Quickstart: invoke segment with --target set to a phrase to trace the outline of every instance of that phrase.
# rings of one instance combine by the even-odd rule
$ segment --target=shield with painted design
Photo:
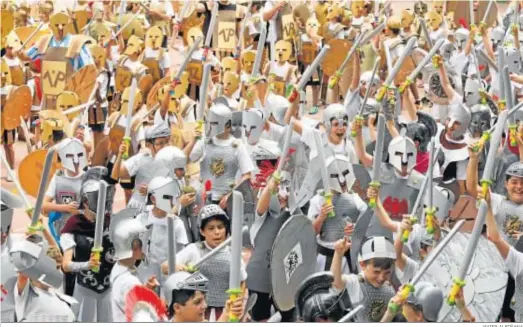
[[[496,321],[503,303],[508,277],[504,267],[504,262],[495,246],[484,237],[480,237],[478,244],[473,255],[472,261],[465,277],[465,284],[463,288],[466,307],[470,310],[477,322],[489,322]],[[470,234],[458,232],[440,254],[420,280],[432,283],[445,294],[449,294],[453,284],[453,277],[457,276],[470,238]],[[438,322],[460,322],[462,317],[458,310],[450,306],[444,301],[439,313]],[[448,231],[442,230],[443,238]]]
[[[280,12],[281,16],[282,30],[282,35],[284,40],[292,41],[293,40],[297,33],[297,26],[295,21],[294,18],[292,7],[288,4],[286,4]]]
[[[131,85],[133,75],[131,70],[125,66],[121,66],[116,68],[115,83],[115,87],[117,91],[122,92],[128,87]]]
[[[16,128],[20,125],[20,117],[24,117],[24,120],[30,113],[32,103],[32,99],[31,92],[28,86],[23,85],[13,89],[9,94],[7,98],[5,106],[2,109],[1,116],[2,128],[8,130],[12,130]]]
[[[234,51],[236,46],[236,42],[237,38],[236,33],[236,11],[224,10],[219,12],[216,23],[214,33],[212,39],[213,44],[213,48],[218,50],[225,51]]]
[[[302,42],[302,46],[300,60],[304,65],[308,65],[312,63],[314,60],[316,56],[317,52],[317,48],[315,44],[311,42]]]
[[[42,64],[42,87],[43,93],[47,95],[56,96],[65,89],[67,76],[67,61],[58,61],[44,60]]]
[[[471,22],[470,17],[470,6],[469,1],[447,1],[446,8],[447,12],[453,13],[454,21],[455,26],[460,26],[463,21],[468,28]],[[475,12],[474,19],[476,26],[478,26],[486,11],[489,1],[474,1],[476,7],[474,11]],[[492,5],[486,21],[488,27],[492,27],[497,20],[498,14],[498,7],[495,1]]]
[[[244,225],[250,228],[254,221],[255,216],[256,202],[256,196],[251,184],[250,180],[244,180],[243,182],[233,188],[233,189],[243,194],[244,208]],[[227,211],[230,217],[232,217],[232,211],[233,205],[232,200],[232,196],[229,196],[227,203]]]
[[[66,83],[65,90],[73,92],[77,94],[80,100],[81,105],[82,104],[87,102],[92,91],[95,85],[97,76],[98,74],[98,70],[94,64],[90,64],[83,67],[67,79]]]
[[[42,150],[37,150],[30,153],[21,161],[18,167],[18,176],[20,184],[24,191],[30,196],[37,197],[42,174],[43,167],[48,150],[46,149],[40,149]],[[58,168],[60,167],[58,160],[57,154],[55,153],[49,176],[53,176]],[[49,177],[47,188],[51,179]]]
[[[301,282],[307,277],[315,272],[316,266],[317,248],[315,232],[311,222],[305,215],[294,215],[287,220],[280,229],[274,241],[272,249],[270,261],[271,277],[271,293],[275,306],[281,311],[288,311],[295,307],[295,295]]]
[[[352,45],[351,41],[338,39],[334,39],[329,42],[330,48],[327,53],[321,65],[323,71],[328,77],[333,76],[340,67],[349,52]],[[355,57],[353,56],[349,62],[345,67],[345,70],[351,70],[353,65],[353,61]]]

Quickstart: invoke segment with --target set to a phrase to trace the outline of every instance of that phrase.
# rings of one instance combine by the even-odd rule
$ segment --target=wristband
[[[69,270],[72,272],[78,272],[89,269],[89,262],[70,262],[67,266],[68,270]]]

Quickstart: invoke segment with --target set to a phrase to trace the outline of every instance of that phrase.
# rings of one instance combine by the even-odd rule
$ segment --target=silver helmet
[[[75,138],[69,138],[60,142],[58,146],[58,154],[61,163],[64,168],[70,171],[80,173],[87,165],[87,156],[85,147],[83,143],[79,140]],[[78,165],[78,168],[75,168],[75,165]]]
[[[470,77],[466,79],[464,91],[465,102],[468,107],[471,107],[479,103],[480,103],[481,99],[480,90],[482,88],[481,81],[476,78],[472,78]]]
[[[243,112],[241,111],[235,111],[233,112],[232,113],[232,133],[235,138],[241,138],[242,134],[242,126]]]
[[[178,182],[171,178],[172,177],[157,176],[150,181],[148,185],[148,196],[154,196],[155,200],[155,206],[166,213],[170,213],[177,202],[177,200],[181,194],[181,191]]]
[[[449,106],[448,122],[448,126],[451,126],[457,122],[460,122],[459,127],[455,129],[452,133],[452,137],[456,139],[461,138],[466,132],[470,123],[471,119],[471,115],[470,110],[461,104],[455,104]]]
[[[391,140],[388,147],[389,162],[393,167],[399,171],[402,171],[402,167],[405,166],[407,167],[407,171],[411,171],[414,167],[416,163],[417,151],[414,142],[410,138],[403,136],[398,136]]]
[[[199,272],[192,273],[181,271],[173,274],[168,277],[163,287],[164,297],[170,311],[173,304],[173,301],[175,297],[176,291],[180,291],[184,290],[189,291],[196,291],[207,292],[207,289],[209,281],[204,275]]]
[[[245,131],[245,135],[248,143],[252,145],[256,144],[259,140],[263,131],[263,129],[266,117],[263,111],[255,109],[243,111],[242,124]]]
[[[228,224],[230,219],[223,209],[219,206],[215,204],[208,204],[203,207],[200,211],[198,217],[198,224],[199,228],[202,228],[206,221],[213,218],[223,220],[226,224],[227,225]]]
[[[486,105],[481,104],[477,104],[470,108],[471,116],[471,120],[468,128],[471,135],[473,136],[477,133],[481,134],[491,128],[491,113],[490,108]]]
[[[88,208],[91,212],[96,213],[98,209],[98,198],[100,187],[100,181],[102,181],[103,177],[107,175],[108,171],[106,167],[97,166],[90,168],[87,172],[82,175],[82,183],[80,191],[80,200],[79,209],[85,209],[84,202],[87,200]],[[111,212],[112,208],[113,200],[113,194],[114,186],[106,184],[104,181],[106,189],[105,212]]]
[[[205,128],[206,126],[206,137],[211,138],[219,135],[225,132],[225,128],[232,125],[232,112],[230,108],[223,104],[219,103],[213,105],[209,110],[208,114],[206,117]]]
[[[500,26],[496,26],[498,27],[493,28],[490,33],[490,40],[491,40],[494,51],[495,51],[497,47],[503,44],[504,39],[505,35],[505,30]]]
[[[14,194],[3,188],[0,191],[0,200],[1,208],[0,223],[1,221],[0,229],[2,234],[9,234],[10,228],[12,221],[14,210],[16,208],[23,208],[23,203],[22,198]]]
[[[50,287],[57,289],[63,284],[63,274],[57,267],[56,261],[47,255],[47,244],[40,235],[35,234],[29,236],[26,238],[13,242],[9,251],[9,255],[16,271],[34,280],[37,280]]]
[[[283,96],[277,95],[271,93],[267,96],[264,109],[266,113],[273,116],[277,124],[282,125],[282,126],[286,125],[284,121],[285,114],[288,109],[290,105],[289,101]]]
[[[358,261],[363,262],[367,261],[371,259],[379,258],[383,258],[396,259],[395,249],[393,243],[387,238],[383,236],[373,236],[364,241],[359,253],[358,257]]]
[[[448,189],[438,186],[433,187],[433,195],[432,204],[436,211],[434,215],[440,224],[447,218],[450,210],[453,206],[455,201],[455,196],[453,192]],[[429,206],[429,192],[425,192],[424,199],[424,206]]]
[[[441,47],[440,46],[439,52],[442,57],[447,61],[449,61],[456,50],[457,50],[456,45],[455,45],[451,42],[447,40],[446,39]]]
[[[323,123],[326,129],[327,134],[331,134],[332,124],[334,120],[338,121],[338,126],[344,125],[348,127],[348,115],[345,111],[344,105],[338,103],[334,103],[329,105],[325,110],[323,114]]]
[[[506,173],[507,176],[519,177],[523,177],[523,163],[519,161],[512,164],[507,168]]]
[[[372,71],[367,71],[363,73],[362,73],[360,77],[359,84],[360,82],[360,87],[365,86],[365,88],[371,87],[371,92],[369,95],[371,98],[375,93],[378,86],[379,88],[380,81],[379,77],[376,73],[373,78],[373,76]]]
[[[462,27],[455,31],[454,35],[456,42],[456,44],[459,49],[463,49],[465,44],[470,36],[470,34],[469,30]]]
[[[442,291],[428,282],[420,282],[416,284],[415,291],[411,293],[407,300],[407,304],[413,306],[421,311],[426,321],[431,322],[436,322],[438,319],[438,314],[441,309],[443,304],[443,300],[444,296]]]
[[[329,185],[331,189],[339,193],[343,193],[351,189],[355,181],[355,176],[352,165],[347,157],[343,155],[337,154],[327,159],[326,163],[328,172],[330,178]]]
[[[508,66],[509,70],[510,73],[519,74],[521,73],[521,55],[519,51],[515,47],[511,46],[509,47],[505,47],[504,50],[505,65]]]
[[[172,177],[173,179],[177,179],[175,172],[176,169],[185,169],[187,162],[187,158],[185,154],[182,150],[177,147],[173,146],[167,146],[158,151],[154,159],[154,167],[156,171],[155,175],[160,176]]]
[[[127,208],[115,214],[111,217],[110,228],[110,238],[114,246],[115,251],[114,256],[114,260],[121,260],[131,258],[133,253],[133,242],[137,240],[141,242],[145,237],[147,230],[145,226],[140,221],[135,218],[139,210],[135,209]]]
[[[146,128],[144,132],[145,139],[148,143],[158,138],[169,137],[171,137],[171,130],[167,124],[161,123],[163,124],[154,125]]]

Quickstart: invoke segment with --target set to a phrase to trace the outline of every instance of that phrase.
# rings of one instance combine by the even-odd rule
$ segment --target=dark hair
[[[218,215],[206,219],[202,221],[200,228],[200,230],[203,230],[208,223],[214,220],[218,220],[223,222],[225,226],[226,230],[226,235],[230,235],[230,223],[228,219],[220,215]],[[204,242],[205,238],[200,232],[200,240]]]
[[[58,143],[60,141],[64,138],[64,132],[59,130],[57,131],[52,131],[52,135],[53,141],[54,143]]]
[[[391,269],[394,264],[395,260],[390,258],[373,258],[365,261],[363,262],[367,265],[370,264],[379,269],[381,269],[386,270]]]
[[[176,304],[185,305],[189,300],[195,296],[196,292],[195,290],[172,290],[172,300],[168,308],[168,313],[172,318],[174,315],[174,304]]]
[[[390,31],[395,35],[399,35],[400,33],[400,29],[393,28],[389,28]]]

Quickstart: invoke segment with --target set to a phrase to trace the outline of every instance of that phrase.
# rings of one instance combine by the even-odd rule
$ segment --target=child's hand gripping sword
[[[456,224],[449,233],[449,234],[442,239],[438,244],[430,253],[412,279],[410,283],[404,284],[401,290],[401,296],[403,300],[406,300],[411,293],[415,291],[415,285],[419,282],[421,278],[427,270],[434,262],[439,255],[452,239],[464,224],[466,220],[459,220]],[[397,312],[399,308],[397,304],[391,301],[388,305],[392,312]]]
[[[367,87],[364,98],[360,106],[358,113],[355,117],[353,123],[352,121],[351,136],[355,137],[357,133],[357,126],[363,124],[364,121],[363,112],[369,97],[371,88],[381,60],[381,56],[377,56],[376,60],[375,61],[370,80],[369,85],[365,86]]]
[[[382,160],[384,143],[385,139],[385,119],[384,115],[380,113],[378,115],[377,132],[377,136],[374,154],[373,156],[372,179],[368,186],[378,191],[380,187],[380,180]],[[375,209],[377,200],[376,197],[369,198],[369,206],[371,209]]]
[[[387,90],[392,88],[393,86],[392,84],[402,65],[407,56],[409,55],[416,41],[416,38],[410,38],[403,52],[396,62],[384,83],[383,84],[378,91],[376,97],[377,102],[381,102],[385,96]]]
[[[482,35],[486,30],[487,28],[488,27],[486,22],[490,11],[492,6],[494,2],[494,0],[490,0],[487,6],[486,10],[482,19],[480,22],[480,31]]]
[[[135,96],[137,85],[137,81],[135,77],[133,77],[132,82],[130,88],[129,102],[128,103],[125,132],[123,140],[127,145],[127,150],[123,153],[122,157],[124,160],[129,158],[129,149],[131,146],[131,129],[133,112],[134,110]]]
[[[199,131],[203,134],[204,129],[205,115],[207,101],[208,87],[210,77],[210,73],[212,66],[211,64],[205,64],[204,67],[202,77],[202,83],[200,89],[198,108],[198,112],[197,129]]]
[[[233,201],[232,224],[231,232],[232,236],[231,249],[231,262],[229,284],[229,289],[227,292],[231,301],[235,301],[242,294],[241,283],[241,263],[242,257],[241,253],[242,247],[242,239],[243,209],[243,195],[237,191],[232,191]],[[229,322],[238,322],[240,318],[230,313]]]
[[[477,215],[473,229],[458,276],[453,279],[454,284],[448,296],[447,301],[449,305],[454,305],[456,302],[456,297],[460,290],[465,284],[465,277],[475,252],[487,214],[488,208],[487,202],[484,200],[492,183],[491,178],[495,160],[508,114],[508,110],[504,110],[500,114],[497,121],[494,132],[492,136],[484,170],[481,181],[483,200],[481,200]]]
[[[279,184],[281,176],[281,171],[282,171],[289,153],[290,146],[294,123],[295,122],[294,117],[291,117],[290,124],[286,127],[286,131],[284,137],[284,141],[283,150],[280,157],[276,171],[273,173],[273,177]],[[275,196],[275,193],[271,194]]]
[[[406,89],[414,82],[417,76],[421,71],[432,59],[444,42],[444,39],[439,39],[429,52],[420,62],[415,69],[406,79],[400,86],[399,89],[400,94],[403,94]]]
[[[102,251],[103,253],[103,235],[104,225],[106,206],[106,193],[108,185],[105,181],[101,180],[99,186],[97,205],[96,219],[95,228],[94,243],[91,252],[94,258],[99,262],[100,262]],[[99,271],[99,266],[95,266],[90,269],[97,274]]]
[[[307,67],[300,80],[296,86],[292,90],[288,97],[288,101],[292,104],[296,99],[299,95],[299,92],[304,88],[306,84],[309,80],[314,72],[323,60],[330,48],[330,45],[324,45],[323,47],[312,63]]]
[[[321,138],[321,135],[319,131],[315,130],[313,135],[316,149],[316,154],[320,164],[319,166],[324,189],[323,192],[323,197],[326,204],[332,205],[332,195],[330,185],[330,180],[328,172],[328,168],[326,164],[326,159]],[[333,209],[328,215],[329,218],[334,217],[335,213]]]

